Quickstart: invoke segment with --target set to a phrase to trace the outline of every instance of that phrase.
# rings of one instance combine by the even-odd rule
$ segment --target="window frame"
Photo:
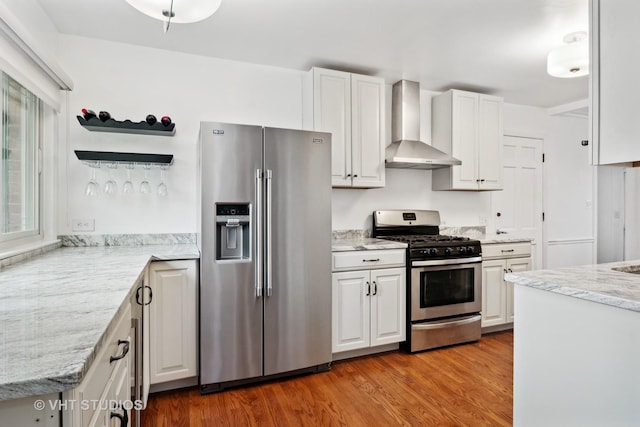
[[[7,251],[18,248],[22,246],[39,242],[44,241],[43,212],[44,195],[43,186],[43,149],[45,121],[45,103],[27,87],[17,80],[4,70],[0,69],[0,76],[5,75],[26,90],[33,94],[37,101],[36,126],[35,134],[37,139],[33,152],[34,159],[29,159],[35,162],[34,168],[35,172],[34,192],[37,194],[34,200],[38,204],[34,212],[35,216],[33,229],[13,232],[4,232],[0,231],[0,260],[2,257],[1,253]],[[0,211],[0,219],[4,219],[4,213]],[[2,182],[3,176],[0,176],[0,188],[2,188]],[[0,123],[0,130],[2,129],[3,123]],[[4,161],[0,170],[4,168]],[[0,110],[3,111],[4,104]],[[1,88],[4,90],[4,83]]]

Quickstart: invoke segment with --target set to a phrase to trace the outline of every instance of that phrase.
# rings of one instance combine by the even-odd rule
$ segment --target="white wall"
[[[59,234],[71,234],[70,221],[74,219],[95,219],[95,234],[126,233],[196,232],[196,153],[200,121],[215,121],[262,124],[270,126],[299,128],[301,124],[301,72],[203,57],[72,36],[61,36],[60,63],[75,81],[75,89],[68,96],[67,142],[61,145],[60,159],[63,165],[60,176]],[[174,164],[165,175],[170,195],[164,199],[154,195],[126,195],[86,197],[84,191],[91,169],[79,162],[73,153],[74,149],[103,151],[154,152],[174,155]],[[141,121],[150,113],[159,117],[169,115],[177,125],[175,137],[89,132],[78,124],[76,117],[84,107],[97,111],[106,109],[115,119]],[[159,170],[151,170],[149,176],[153,189],[159,184]],[[103,184],[109,174],[105,167],[98,170],[98,180]],[[143,175],[142,169],[133,172],[134,185],[139,185]],[[121,186],[124,181],[125,171],[119,168],[114,175]]]
[[[598,204],[597,211],[597,259],[598,263],[622,261],[624,257],[625,195],[625,166],[597,166],[597,173]]]
[[[302,81],[304,72],[197,56],[110,42],[63,35],[60,39],[59,62],[74,80],[75,90],[69,94],[65,106],[69,117],[62,123],[64,140],[60,147],[59,206],[58,234],[72,234],[71,219],[95,219],[95,234],[127,233],[196,232],[196,152],[200,120],[210,120],[298,128],[302,125]],[[548,238],[562,239],[591,238],[593,216],[585,204],[592,187],[589,173],[585,172],[579,140],[586,137],[586,121],[572,118],[551,118],[540,108],[506,104],[504,110],[504,129],[512,133],[545,138],[549,160],[545,172],[550,175],[546,210],[554,219],[548,227]],[[386,188],[365,190],[333,189],[333,230],[371,228],[371,215],[374,209],[418,208],[440,210],[444,226],[485,225],[492,230],[491,192],[440,192],[431,190],[431,171],[388,169]],[[83,194],[91,170],[76,159],[73,149],[112,151],[174,153],[175,162],[166,175],[169,197],[118,194],[113,197],[88,198]],[[171,116],[176,124],[176,136],[170,137],[89,132],[79,125],[75,117],[83,107],[108,111],[117,119],[143,120],[148,113]],[[430,101],[435,92],[421,90],[421,131],[423,140],[430,142]],[[390,143],[391,102],[387,102],[386,139]],[[148,174],[154,188],[159,182],[159,171],[153,170]],[[115,172],[116,181],[122,186],[126,172],[120,169]],[[103,184],[109,174],[105,167],[98,171],[98,179]],[[144,173],[138,169],[133,172],[134,183],[138,185]],[[387,99],[391,99],[391,84],[387,88]]]

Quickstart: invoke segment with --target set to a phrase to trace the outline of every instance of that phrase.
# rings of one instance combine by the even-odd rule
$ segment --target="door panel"
[[[482,327],[501,324],[505,322],[505,315],[506,291],[504,279],[504,270],[506,267],[506,261],[502,260],[491,260],[482,262],[482,270],[483,274],[482,281],[483,294],[482,299]]]
[[[405,294],[406,284],[405,275],[407,271],[403,268],[392,269],[371,270],[371,282],[373,288],[371,298],[371,346],[380,345],[404,341],[406,334],[406,318],[405,314],[406,302]]]
[[[271,260],[265,268],[271,272],[273,290],[271,295],[265,297],[265,324],[264,371],[266,375],[300,369],[329,362],[331,358],[331,232],[331,135],[324,133],[265,128],[265,170],[271,171],[272,177],[271,191],[272,211],[265,214],[272,227]]]
[[[356,271],[350,272],[333,273],[332,278],[332,349],[334,353],[368,347],[370,343],[370,298],[367,294],[370,283],[370,276],[369,271]]]
[[[503,173],[504,177],[503,186],[503,191],[492,192],[491,196],[493,213],[496,229],[521,237],[531,238],[534,252],[534,260],[542,260],[542,193],[543,189],[542,178],[542,153],[543,139],[511,136],[504,136],[504,142]]]
[[[201,384],[208,384],[250,378],[262,375],[262,299],[256,296],[255,288],[256,270],[255,256],[256,242],[255,228],[257,219],[256,210],[256,170],[261,169],[262,161],[262,127],[213,123],[202,123],[200,149],[201,175],[201,264],[200,290],[201,336],[200,344]],[[250,203],[251,223],[251,258],[242,260],[216,260],[216,236],[215,211],[216,203]]]

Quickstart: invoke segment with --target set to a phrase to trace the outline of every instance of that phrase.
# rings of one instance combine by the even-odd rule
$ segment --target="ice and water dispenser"
[[[245,260],[250,258],[250,205],[248,204],[216,204],[216,260]]]

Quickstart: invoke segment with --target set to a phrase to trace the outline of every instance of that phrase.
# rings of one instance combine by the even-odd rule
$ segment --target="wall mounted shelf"
[[[149,164],[161,166],[167,166],[173,164],[173,155],[169,154],[135,153],[117,152],[95,151],[74,150],[75,153],[78,159],[84,162],[91,163],[97,163],[101,162],[108,163],[146,164]]]
[[[76,116],[80,124],[86,129],[90,131],[107,132],[124,133],[150,135],[173,136],[175,133],[175,123],[171,123],[166,126],[159,122],[150,125],[145,121],[137,122],[133,122],[129,120],[122,121],[118,121],[114,119],[110,119],[103,122],[98,118],[90,118],[88,120],[81,116]]]

